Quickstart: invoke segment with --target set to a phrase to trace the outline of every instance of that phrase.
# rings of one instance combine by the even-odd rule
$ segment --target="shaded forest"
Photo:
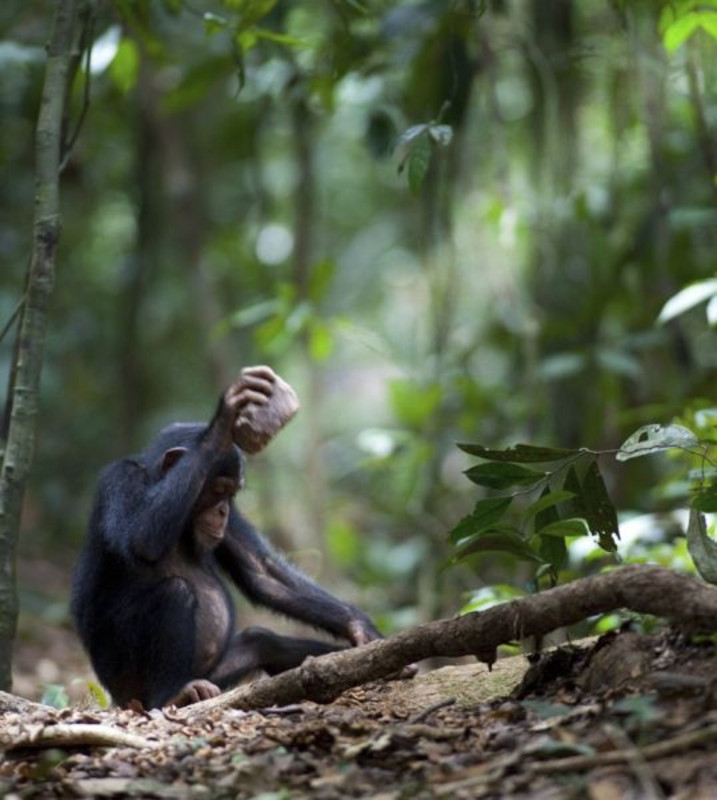
[[[21,637],[42,620],[70,636],[66,584],[85,529],[98,471],[108,461],[139,449],[166,422],[209,418],[218,392],[246,365],[268,363],[297,388],[303,411],[264,454],[251,458],[240,505],[302,569],[367,609],[385,633],[530,592],[547,581],[515,543],[487,540],[456,560],[457,526],[497,484],[464,477],[472,463],[456,442],[503,449],[520,442],[608,453],[646,423],[679,424],[709,446],[717,410],[714,257],[717,235],[715,5],[711,3],[347,0],[321,3],[235,0],[199,2],[81,2],[60,164],[62,229],[46,338],[35,451],[19,534]],[[696,508],[713,512],[709,452],[683,449],[625,465],[599,454],[600,478],[621,522],[607,546],[586,511],[564,515],[589,519],[539,550],[551,585],[626,560],[694,570],[684,538],[685,510],[697,487],[708,498]],[[33,144],[51,17],[46,4],[7,0],[0,11],[0,157],[4,187],[0,197],[0,378],[12,387],[14,347],[29,255],[36,179]],[[7,435],[10,407],[8,392],[2,430]]]

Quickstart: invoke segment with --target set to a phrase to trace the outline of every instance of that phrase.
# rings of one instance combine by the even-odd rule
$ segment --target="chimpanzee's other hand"
[[[286,423],[292,419],[299,409],[298,397],[292,387],[267,366],[256,366],[243,369],[239,378],[229,390],[236,399],[238,415],[234,432],[234,441],[244,451],[251,454],[257,453],[264,448]]]
[[[195,679],[186,684],[172,699],[168,701],[167,705],[174,705],[181,707],[218,696],[221,692],[220,688],[208,680],[204,679]]]

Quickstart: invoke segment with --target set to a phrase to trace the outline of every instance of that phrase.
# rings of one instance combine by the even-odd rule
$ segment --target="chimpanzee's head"
[[[209,472],[202,485],[201,491],[192,511],[191,526],[186,533],[189,542],[203,551],[216,548],[224,537],[234,496],[244,484],[244,455],[234,444],[231,448],[219,453],[213,461]],[[197,426],[175,424],[164,430],[155,442],[151,462],[160,479],[174,468],[188,452],[199,446],[201,429]]]

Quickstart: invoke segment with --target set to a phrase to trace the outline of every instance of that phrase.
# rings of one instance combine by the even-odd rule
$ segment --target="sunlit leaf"
[[[707,302],[706,311],[706,316],[709,326],[717,326],[717,295],[715,295]]]
[[[99,707],[104,710],[108,709],[110,705],[110,699],[109,697],[101,685],[94,681],[87,681],[86,685],[89,692]]]
[[[657,323],[664,323],[684,313],[699,304],[708,300],[717,294],[717,279],[710,279],[689,285],[681,290],[667,301],[660,312],[657,319]]]
[[[451,142],[453,137],[453,128],[448,125],[433,125],[433,124],[428,127],[428,134],[439,146],[444,147],[448,146]]]
[[[545,478],[546,474],[517,464],[497,462],[477,465],[466,470],[464,474],[473,482],[481,486],[496,489],[503,489],[514,486],[529,486]]]
[[[439,407],[443,394],[443,389],[439,383],[423,384],[415,381],[405,380],[393,380],[389,386],[389,392],[392,409],[398,420],[413,427],[421,427],[430,419]]]
[[[326,361],[333,351],[334,345],[334,339],[330,327],[325,323],[318,319],[314,319],[309,326],[309,352],[313,360],[319,363]]]
[[[504,450],[490,449],[477,444],[459,443],[458,447],[467,453],[491,461],[526,463],[539,463],[556,461],[580,454],[582,451],[573,449],[540,447],[526,444],[518,444]]]
[[[138,77],[140,60],[137,44],[131,39],[127,38],[123,38],[119,44],[115,56],[110,65],[109,70],[109,74],[116,87],[123,93],[127,93],[136,85]]]
[[[462,539],[493,526],[499,521],[512,502],[512,497],[486,498],[477,502],[473,512],[462,519],[449,534],[449,540],[454,544]]]
[[[398,147],[404,147],[408,145],[427,131],[428,127],[428,124],[420,124],[409,127],[399,138],[398,143]]]
[[[686,535],[688,550],[698,572],[705,581],[712,584],[717,584],[717,542],[708,535],[704,516],[692,507],[689,513],[689,521]]]
[[[547,525],[536,531],[538,535],[563,538],[573,536],[580,536],[589,534],[590,530],[585,519],[581,518],[570,518],[568,519],[558,520]]]
[[[663,44],[665,48],[668,52],[673,52],[681,46],[696,30],[700,28],[700,19],[698,14],[688,14],[678,19],[666,28],[662,34]]]
[[[203,15],[203,21],[206,33],[211,35],[225,29],[229,23],[226,18],[217,14],[210,12],[205,12]]]
[[[254,33],[258,39],[262,39],[290,47],[303,48],[307,47],[309,43],[305,40],[301,39],[264,28],[254,28]]]
[[[693,448],[699,444],[699,440],[692,430],[684,426],[675,424],[664,426],[657,424],[650,424],[643,426],[631,435],[622,445],[615,458],[620,461],[625,461],[629,459],[659,452],[672,448]]]

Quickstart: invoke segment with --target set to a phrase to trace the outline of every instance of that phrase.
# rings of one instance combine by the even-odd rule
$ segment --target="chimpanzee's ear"
[[[177,447],[166,450],[163,455],[160,467],[160,474],[163,476],[175,465],[184,454],[188,452],[188,448],[182,447]]]

